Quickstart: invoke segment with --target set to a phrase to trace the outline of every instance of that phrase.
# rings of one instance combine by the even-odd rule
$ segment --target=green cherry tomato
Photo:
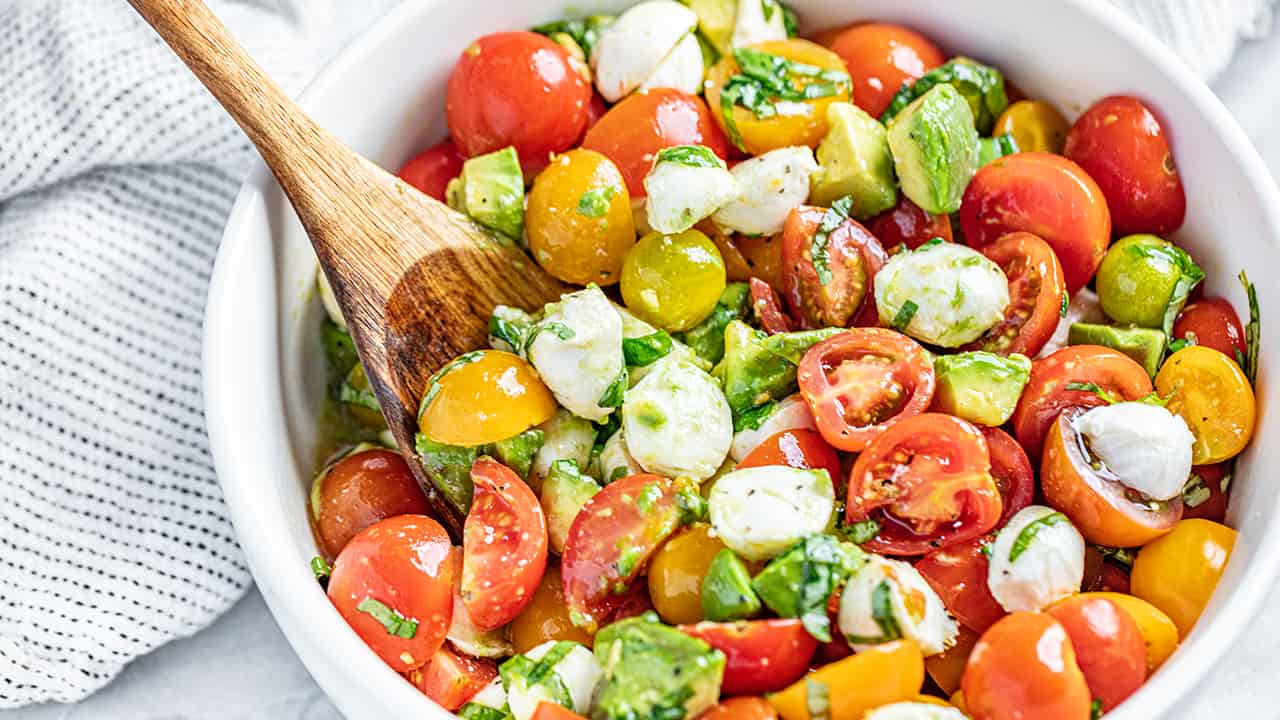
[[[628,308],[643,320],[669,331],[683,331],[694,327],[713,310],[726,284],[726,271],[723,259],[715,244],[704,234],[696,230],[690,230],[669,236],[654,232],[643,237],[628,254],[622,267],[621,294]]]
[[[1125,237],[1113,244],[1104,258],[1096,277],[1097,290],[1103,311],[1116,322],[1152,328],[1161,328],[1169,332],[1189,293],[1203,277],[1203,273],[1183,250],[1154,235],[1140,234]]]

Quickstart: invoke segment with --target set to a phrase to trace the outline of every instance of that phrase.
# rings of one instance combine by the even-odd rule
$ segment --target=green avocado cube
[[[547,477],[543,481],[540,501],[546,520],[548,539],[551,549],[557,553],[561,552],[572,524],[585,505],[602,488],[592,477],[581,472],[576,461],[572,459],[560,459],[552,463]]]
[[[750,291],[747,283],[735,282],[726,286],[711,314],[696,326],[684,332],[678,337],[699,357],[713,365],[723,360],[725,349],[725,330],[731,321],[744,319],[748,311]]]
[[[594,652],[602,667],[603,678],[597,690],[590,720],[634,720],[654,718],[694,718],[718,701],[726,660],[725,655],[701,640],[659,623],[656,613],[648,612],[641,616],[625,619],[603,628],[595,638]]]
[[[524,206],[524,182],[519,160],[514,147],[509,146],[501,150],[468,159],[464,164],[460,179],[460,198],[462,207],[476,222],[513,240],[520,240],[523,232]]]
[[[936,388],[933,403],[934,408],[977,424],[995,427],[1001,425],[1010,418],[1029,379],[1031,360],[1021,354],[1014,354],[1007,357],[984,351],[976,351],[938,356],[935,361]]]
[[[724,392],[735,421],[735,430],[740,430],[743,419],[753,410],[786,396],[794,390],[799,360],[811,346],[845,330],[834,328],[769,335],[754,329],[739,320],[732,320],[724,331],[724,358],[713,372],[722,382]]]
[[[963,193],[978,168],[979,152],[979,137],[969,105],[957,90],[950,85],[939,84],[915,100],[889,123],[887,136],[903,191],[912,202],[931,214],[942,215],[953,213],[959,209]]]
[[[845,195],[852,199],[850,214],[857,219],[869,218],[893,207],[897,201],[897,182],[885,127],[861,109],[851,103],[835,102],[827,107],[828,132],[818,147],[816,156],[820,169],[814,176],[809,203],[826,206]]]
[[[1155,377],[1165,353],[1167,338],[1163,331],[1152,328],[1130,327],[1119,327],[1088,323],[1072,323],[1068,333],[1068,345],[1087,344],[1105,346],[1127,355],[1144,368],[1151,377]]]
[[[546,434],[539,428],[531,428],[519,434],[492,444],[488,449],[499,461],[514,471],[522,478],[527,478],[535,456],[544,443]]]
[[[418,433],[415,438],[415,449],[421,460],[426,474],[436,488],[454,508],[464,516],[468,513],[472,502],[474,489],[470,476],[471,467],[479,455],[478,448],[447,445],[430,440],[424,434]]]
[[[831,594],[855,571],[866,562],[866,553],[852,543],[839,541],[828,535],[814,535],[806,538],[771,561],[752,581],[752,587],[765,605],[779,616],[800,618],[807,631],[817,639],[825,642],[831,640],[830,621],[826,606]]]
[[[760,612],[762,605],[751,586],[751,576],[743,561],[727,548],[719,551],[708,568],[701,587],[701,601],[705,620],[720,622],[728,622],[752,617]]]

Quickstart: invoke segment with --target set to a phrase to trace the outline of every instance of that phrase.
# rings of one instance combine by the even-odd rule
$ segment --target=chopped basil
[[[545,691],[547,700],[568,708],[573,706],[572,695],[559,674],[554,672],[555,666],[569,654],[577,645],[573,642],[559,641],[540,659],[535,661],[524,655],[516,655],[505,661],[498,669],[503,684],[510,693],[513,687],[528,689],[538,688]]]
[[[707,500],[700,495],[696,483],[682,484],[677,491],[675,497],[680,516],[680,522],[681,526],[687,526],[707,519],[709,508]]]
[[[891,324],[893,328],[904,332],[920,307],[912,300],[906,300],[894,318]]]
[[[1064,318],[1067,317],[1069,305],[1069,294],[1065,291],[1063,291],[1060,308],[1060,317]]]
[[[852,195],[846,195],[834,201],[823,215],[811,242],[810,250],[813,264],[821,285],[826,285],[833,279],[828,248],[828,241],[829,235],[849,219],[853,201]]]
[[[805,686],[806,708],[810,720],[830,720],[831,714],[830,689],[826,682],[812,678],[805,678]]]
[[[877,536],[881,529],[881,523],[872,517],[846,525],[842,529],[842,533],[849,541],[860,545],[869,541]]]
[[[537,323],[529,332],[524,344],[524,348],[526,355],[536,339],[542,332],[550,332],[561,340],[568,340],[573,338],[576,334],[574,330],[563,323],[555,321]]]
[[[1016,537],[1009,553],[1009,562],[1013,563],[1024,553],[1042,530],[1047,527],[1065,522],[1069,522],[1064,514],[1057,512],[1052,512],[1034,520],[1022,529]]]
[[[1191,346],[1198,344],[1198,338],[1194,332],[1188,330],[1186,337],[1175,339],[1168,344],[1168,352],[1171,354]]]
[[[1136,553],[1133,549],[1125,548],[1120,548],[1097,545],[1096,548],[1104,557],[1127,569],[1131,569]]]
[[[851,644],[867,645],[880,644],[901,639],[903,635],[899,624],[894,613],[893,602],[893,586],[887,578],[880,581],[873,590],[871,596],[872,618],[880,629],[882,635],[876,637],[862,636],[846,636]]]
[[[980,543],[979,549],[985,557],[989,559],[992,557],[994,550],[994,542],[988,540]]]
[[[511,352],[519,353],[525,348],[525,332],[531,328],[522,327],[496,314],[491,315],[489,322],[488,332],[491,337],[501,341],[511,348]]]
[[[1101,699],[1093,699],[1090,706],[1090,720],[1100,720],[1103,715],[1103,705]]]
[[[648,515],[653,509],[655,505],[663,496],[662,488],[656,483],[649,483],[644,486],[635,502],[637,508],[642,515]]]
[[[310,562],[310,567],[316,579],[322,586],[327,588],[328,579],[332,572],[332,568],[326,560],[320,556],[314,556]]]
[[[642,554],[640,549],[635,546],[630,546],[621,551],[618,558],[615,562],[615,569],[619,576],[623,578],[628,578],[639,564]],[[627,585],[624,582],[624,589]]]
[[[721,108],[726,131],[730,139],[739,149],[746,150],[734,116],[734,106],[741,106],[753,113],[760,120],[777,115],[777,101],[802,101],[833,96],[852,86],[851,78],[846,72],[826,69],[790,60],[784,57],[749,48],[743,47],[732,50],[740,72],[729,79],[721,90]],[[811,79],[809,83],[799,88],[793,78]]]
[[[458,718],[461,720],[512,720],[512,716],[507,712],[473,702],[469,702],[458,711]]]
[[[330,378],[337,379],[345,378],[352,369],[358,362],[357,354],[350,334],[327,317],[323,321],[321,327],[321,338],[330,373]]]
[[[614,17],[606,15],[592,15],[582,19],[564,20],[545,23],[532,28],[532,32],[550,37],[560,33],[570,36],[583,51],[586,56],[590,57],[599,39],[600,32],[612,22]]]
[[[1256,383],[1260,342],[1260,310],[1255,286],[1250,282],[1245,271],[1241,270],[1238,277],[1247,294],[1250,318],[1245,329],[1247,351],[1242,364],[1242,368],[1251,383]]]
[[[657,155],[657,162],[671,162],[691,167],[726,168],[725,162],[709,148],[701,145],[679,145],[660,150]]]
[[[468,364],[478,361],[484,356],[482,351],[472,351],[461,355],[447,363],[431,376],[427,384],[427,389],[423,396],[418,413],[419,424],[426,412],[442,388],[440,381],[450,372]]]
[[[1109,404],[1115,404],[1122,401],[1096,383],[1077,382],[1073,381],[1066,384],[1065,390],[1088,392],[1092,393]]]
[[[759,428],[762,423],[773,413],[777,406],[776,401],[771,401],[765,404],[745,411],[734,418],[734,431],[737,432],[748,429],[754,430]]]
[[[591,455],[593,461],[598,458],[606,442],[618,431],[621,426],[621,413],[610,413],[604,420],[598,423],[593,423],[596,433]]]
[[[626,366],[641,367],[649,365],[670,353],[674,345],[671,336],[663,330],[659,330],[651,334],[634,338],[625,338],[621,343]]]
[[[934,247],[944,244],[946,240],[940,236],[935,236],[918,246],[915,251],[916,252],[922,251]],[[969,258],[969,260],[977,260],[977,258]]]
[[[830,618],[827,612],[827,604],[832,594],[865,559],[865,554],[853,544],[840,542],[828,535],[811,535],[771,561],[752,581],[752,587],[765,604],[781,617],[799,617],[806,630],[816,639],[825,642],[831,639]]]
[[[577,212],[584,217],[595,218],[603,217],[609,210],[611,201],[617,193],[617,188],[613,186],[605,186],[588,190],[581,195],[577,206]]]
[[[1195,508],[1207,501],[1211,498],[1212,494],[1211,490],[1206,486],[1203,479],[1197,474],[1193,472],[1190,476],[1182,491],[1182,497],[1184,504],[1188,507]]]
[[[621,406],[623,402],[625,392],[629,382],[629,376],[626,367],[624,366],[615,381],[608,386],[605,391],[597,402],[598,406],[604,408],[616,408]]]
[[[1134,244],[1127,247],[1127,251],[1144,257],[1156,255],[1164,257],[1168,262],[1179,270],[1180,274],[1170,295],[1162,322],[1162,328],[1167,336],[1172,336],[1174,322],[1184,306],[1190,293],[1205,277],[1204,272],[1184,250],[1173,245],[1165,244]]]
[[[407,618],[383,603],[367,596],[357,606],[357,610],[370,616],[382,624],[388,634],[405,639],[411,639],[417,634],[418,622]]]

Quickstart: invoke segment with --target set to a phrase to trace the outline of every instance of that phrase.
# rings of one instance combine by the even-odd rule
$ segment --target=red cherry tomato
[[[472,465],[471,476],[474,487],[474,499],[464,525],[461,599],[473,623],[482,630],[498,628],[510,622],[531,602],[546,567],[548,542],[545,517],[538,499],[531,490],[512,470],[488,457],[481,457]]]
[[[728,623],[703,622],[693,625],[683,625],[679,627],[682,632],[703,640],[726,655],[726,663],[721,692],[726,695],[758,694],[780,690],[804,676],[818,643],[805,629],[799,619],[771,619]]]
[[[851,524],[873,518],[880,522],[880,532],[863,546],[866,550],[891,555],[920,555],[979,537],[993,529],[1001,514],[1001,497],[990,472],[989,448],[982,434],[974,425],[950,415],[927,413],[902,420],[882,433],[858,457],[851,471],[846,503],[846,522]]]
[[[449,138],[413,157],[400,171],[399,175],[402,180],[426,194],[441,202],[445,201],[446,188],[449,182],[461,173],[465,157]]]
[[[1111,238],[1111,221],[1106,202],[1097,184],[1076,164],[1058,155],[1033,152],[1014,154],[1000,158],[980,169],[966,189],[959,213],[965,242],[980,250],[1009,232],[1026,231],[1039,236],[1051,246],[1061,263],[1068,291],[1074,293],[1089,282],[1100,264]]]
[[[568,53],[552,40],[537,33],[517,31],[491,34],[478,39],[463,51],[449,78],[446,101],[446,116],[451,136],[461,150],[470,157],[496,151],[510,145],[515,147],[526,178],[530,178],[549,163],[550,154],[567,150],[581,137],[587,121],[592,91],[590,86],[573,66]]]
[[[562,556],[561,570],[566,600],[576,624],[593,628],[614,614],[625,592],[644,569],[649,558],[659,545],[679,527],[679,518],[675,484],[669,479],[647,474],[636,474],[610,483],[588,501],[571,525]]]
[[[382,520],[357,534],[340,553],[334,563],[327,590],[328,597],[349,625],[373,651],[397,672],[404,673],[418,668],[428,662],[444,642],[451,619],[453,605],[451,543],[447,533],[437,521],[422,515],[402,515]]]
[[[1059,322],[1066,291],[1062,268],[1052,248],[1038,236],[1025,232],[1016,232],[1005,235],[983,249],[983,254],[1001,267],[1007,277],[1010,301],[1002,321],[965,349],[987,351],[1005,355],[1019,353],[1031,357],[1037,355],[1052,336]]]
[[[653,163],[653,158],[659,150],[672,146],[689,144],[706,146],[722,158],[728,157],[726,142],[702,98],[667,88],[631,95],[612,107],[587,133],[582,142],[582,147],[600,152],[614,162],[622,173],[632,197],[645,197],[643,182]]]
[[[586,127],[585,126],[584,134],[594,127],[609,109],[604,100],[598,93],[593,92],[588,108]]]
[[[853,82],[853,101],[873,117],[879,117],[903,85],[912,82],[929,70],[942,64],[945,58],[940,50],[927,38],[905,27],[883,23],[868,23],[854,26],[840,33],[831,44],[831,50],[843,59]]]
[[[1064,348],[1033,362],[1030,377],[1012,417],[1016,438],[1033,461],[1039,460],[1045,438],[1060,412],[1071,407],[1094,407],[1106,404],[1105,400],[1090,391],[1066,389],[1067,384],[1075,382],[1096,384],[1111,394],[1125,400],[1136,400],[1152,393],[1151,379],[1144,369],[1128,356],[1105,347],[1089,345],[1079,345]]]
[[[1208,493],[1206,497],[1201,490],[1193,488],[1191,493],[1184,493],[1183,518],[1198,518],[1224,523],[1228,502],[1230,485],[1228,475],[1229,463],[1220,463],[1215,465],[1198,466],[1192,467],[1192,474],[1200,478],[1200,483]],[[1227,479],[1228,484],[1224,487],[1223,478]]]
[[[984,633],[972,651],[962,679],[962,686],[967,712],[976,720],[1089,720],[1092,698],[1065,628],[1046,613],[1015,612],[998,621]]]
[[[531,720],[586,720],[586,719],[572,711],[555,703],[541,700],[530,719]]]
[[[1173,339],[1194,339],[1195,344],[1206,346],[1219,351],[1231,358],[1236,359],[1244,355],[1247,350],[1245,337],[1241,322],[1232,305],[1225,299],[1217,297],[1203,299],[1189,304],[1179,314],[1173,327]]]
[[[1146,679],[1146,646],[1140,629],[1132,616],[1110,600],[1094,596],[1076,595],[1055,603],[1047,611],[1066,631],[1076,655],[1077,663],[1084,676],[1092,697],[1100,701],[1103,712],[1109,712],[1139,688]]]
[[[1118,593],[1127,595],[1131,593],[1130,576],[1126,571],[1110,563],[1103,563],[1096,591]]]
[[[1033,502],[1035,493],[1035,479],[1032,467],[1025,451],[1014,439],[1001,429],[990,427],[980,427],[988,445],[991,462],[991,473],[995,481],[1002,500],[1002,512],[996,527],[1003,527],[1013,515]]]
[[[763,698],[757,697],[738,697],[728,699],[707,710],[698,716],[697,720],[778,720],[778,713],[769,702]]]
[[[990,594],[987,582],[989,563],[983,547],[992,541],[991,536],[983,536],[951,547],[931,552],[916,563],[915,567],[939,596],[947,610],[962,624],[980,634],[1007,613]]]
[[[753,311],[762,328],[769,334],[789,332],[794,330],[791,318],[784,313],[777,292],[766,282],[756,277],[750,277],[749,286]]]
[[[826,268],[830,276],[820,275],[814,262],[813,251],[815,236],[827,210],[818,207],[800,206],[791,211],[784,226],[781,255],[783,271],[784,293],[793,318],[804,327],[846,326],[851,323],[862,325],[876,325],[876,309],[872,289],[875,276],[889,258],[877,239],[854,219],[847,219],[828,234],[826,244]]]
[[[898,204],[893,208],[871,219],[867,226],[885,249],[892,249],[902,244],[911,250],[936,237],[940,237],[947,242],[953,242],[953,236],[950,219],[947,215],[934,216],[915,205],[905,194],[900,194]]]
[[[1078,118],[1067,135],[1063,154],[1079,165],[1096,181],[1107,201],[1116,235],[1151,233],[1164,236],[1176,230],[1184,223],[1186,198],[1167,137],[1158,119],[1141,101],[1129,96],[1111,96],[1098,101]]]
[[[381,519],[406,514],[428,514],[430,506],[404,460],[397,452],[381,449],[374,449],[349,455],[333,465],[322,478],[312,501],[317,503],[316,532],[328,557],[335,557],[353,536]]]
[[[843,475],[838,454],[816,431],[804,429],[789,429],[777,433],[763,441],[738,464],[739,469],[744,468],[771,465],[782,465],[802,469],[825,469],[836,486],[842,485]]]
[[[406,676],[409,681],[429,698],[449,712],[455,712],[499,675],[497,668],[492,660],[476,658],[458,652],[446,641],[425,666],[409,672]]]

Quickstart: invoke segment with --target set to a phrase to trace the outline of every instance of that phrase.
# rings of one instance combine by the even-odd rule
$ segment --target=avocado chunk
[[[979,157],[978,164],[980,168],[1001,157],[1021,152],[1013,135],[1009,134],[1004,134],[997,136],[980,138]]]
[[[820,169],[813,177],[809,203],[825,206],[846,195],[852,198],[850,214],[857,219],[869,218],[894,206],[897,201],[897,184],[885,127],[861,109],[851,103],[835,102],[827,107],[828,132],[818,147],[816,156]]]
[[[746,283],[737,282],[727,285],[710,315],[696,326],[681,334],[679,338],[698,356],[713,365],[720,362],[724,356],[725,338],[725,329],[731,321],[744,319],[748,311],[750,291]]]
[[[385,427],[385,422],[378,402],[361,363],[356,362],[338,387],[336,392],[338,401],[345,404],[352,417],[363,425],[371,427]]]
[[[430,440],[423,433],[417,433],[415,439],[415,447],[427,476],[449,503],[464,516],[468,513],[473,498],[473,486],[470,476],[471,467],[479,455],[478,448],[447,445]]]
[[[540,501],[546,520],[549,545],[556,554],[561,552],[573,521],[585,505],[602,488],[593,478],[581,472],[577,462],[571,459],[560,459],[552,463],[548,475],[543,482]]]
[[[849,576],[866,562],[866,553],[852,543],[839,541],[828,535],[811,535],[773,560],[752,580],[752,587],[765,605],[782,617],[799,617],[808,632],[823,643],[831,640],[830,623],[827,606],[830,596]]]
[[[939,356],[934,360],[936,387],[933,403],[934,408],[977,424],[994,427],[1001,425],[1010,418],[1029,379],[1031,360],[1024,356],[1016,353],[1007,357],[984,351],[975,351]]]
[[[1163,331],[1154,328],[1118,327],[1099,324],[1077,322],[1070,326],[1068,334],[1068,345],[1088,344],[1105,346],[1127,355],[1140,365],[1154,378],[1158,370],[1166,348],[1167,337]]]
[[[451,199],[460,204],[460,208],[478,223],[518,242],[522,238],[524,213],[524,180],[515,147],[509,146],[501,150],[471,158],[465,162],[460,176],[457,196]]]
[[[994,68],[964,57],[957,57],[923,75],[913,83],[900,89],[879,119],[886,124],[911,103],[935,87],[942,84],[950,85],[963,96],[970,108],[976,128],[980,134],[990,133],[996,119],[1009,104],[1002,74]]]
[[[835,328],[768,335],[752,328],[739,320],[732,320],[724,332],[725,351],[723,359],[713,373],[722,380],[724,392],[734,419],[734,431],[739,431],[757,414],[753,412],[791,393],[795,388],[798,361],[809,347],[831,336],[845,331],[841,328]],[[768,416],[766,412],[758,417],[756,422]]]
[[[545,434],[543,430],[536,428],[530,428],[522,433],[494,443],[490,446],[490,450],[497,459],[515,472],[522,478],[527,478],[535,457],[545,441]]]
[[[887,136],[903,191],[915,204],[931,214],[942,215],[953,213],[959,209],[963,192],[978,168],[979,137],[973,123],[972,111],[958,91],[950,85],[942,84],[936,86],[910,104],[889,123]]]
[[[596,635],[594,651],[604,673],[590,716],[592,720],[637,720],[643,718],[693,718],[717,703],[725,665],[725,655],[702,641],[660,623],[655,613],[648,612],[641,616],[625,619],[604,628]]]
[[[762,605],[751,586],[751,576],[742,560],[728,548],[719,551],[708,568],[701,586],[701,602],[705,619],[710,621],[725,622],[749,618],[759,613]]]

